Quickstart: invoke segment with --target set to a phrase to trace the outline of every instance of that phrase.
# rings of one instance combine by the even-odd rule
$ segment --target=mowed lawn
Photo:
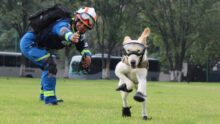
[[[58,106],[50,106],[46,105],[41,101],[39,101],[38,97],[40,89],[40,79],[20,78],[8,78],[0,77],[0,124],[146,124],[220,124],[220,83],[193,83],[187,84],[187,83],[153,82],[148,82],[147,88],[148,98],[148,108],[149,114],[152,118],[152,120],[144,121],[141,117],[141,104],[133,100],[134,90],[129,97],[129,103],[132,107],[132,118],[121,118],[121,112],[122,106],[120,94],[114,90],[117,86],[117,80],[81,80],[59,79],[57,81],[57,96],[64,99],[64,103],[62,103]]]

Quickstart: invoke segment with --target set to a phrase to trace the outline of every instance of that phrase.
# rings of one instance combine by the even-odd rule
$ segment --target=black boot
[[[59,103],[64,102],[62,99],[57,99],[58,104]]]
[[[45,105],[56,106],[59,104],[56,102],[50,102],[52,103],[48,103]]]
[[[123,107],[122,110],[122,116],[125,117],[131,117],[131,115],[130,108],[132,107]]]
[[[143,120],[151,120],[152,118],[153,117],[143,116]]]
[[[131,92],[132,92],[132,89],[130,90],[127,89],[126,84],[123,84],[121,85],[115,90],[118,91]]]
[[[47,103],[47,105],[51,105],[54,106],[59,105],[57,104],[63,102],[63,100],[61,99],[59,99],[55,102]]]
[[[145,101],[145,97],[141,92],[137,92],[134,97],[133,97],[136,101],[141,102]]]

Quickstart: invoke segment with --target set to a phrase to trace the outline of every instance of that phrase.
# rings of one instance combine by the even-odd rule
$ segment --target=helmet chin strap
[[[74,18],[72,18],[71,21],[71,29],[74,33],[75,32],[80,31],[76,29],[78,28],[76,27],[77,23],[81,20],[76,17]],[[83,34],[87,31],[84,32],[81,32],[81,31],[78,33]]]
[[[71,30],[74,32],[76,32],[77,31],[76,26],[76,25],[79,20],[77,17],[73,17],[75,18],[71,18],[71,24],[70,22],[71,26]]]
[[[77,30],[76,27],[76,23],[80,20],[75,18],[73,22],[73,23],[72,27],[71,27],[74,32],[78,31]]]
[[[73,23],[72,27],[71,27],[73,32],[77,32],[77,31],[81,34],[83,34],[87,31],[83,31],[83,30],[79,28],[79,31],[77,28],[77,24],[80,20],[79,19],[75,19]]]

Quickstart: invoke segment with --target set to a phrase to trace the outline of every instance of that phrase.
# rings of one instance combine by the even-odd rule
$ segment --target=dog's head
[[[133,40],[128,36],[125,37],[123,42],[123,46],[125,54],[127,57],[128,63],[131,67],[132,68],[136,68],[138,65],[142,60],[144,56],[147,51],[146,50],[147,45],[146,40],[150,33],[150,29],[149,28],[145,28],[143,32],[139,38],[137,39],[139,40]]]

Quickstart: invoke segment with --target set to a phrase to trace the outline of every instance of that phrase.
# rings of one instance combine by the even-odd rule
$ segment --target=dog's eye
[[[136,51],[139,53],[142,51],[138,50]]]

